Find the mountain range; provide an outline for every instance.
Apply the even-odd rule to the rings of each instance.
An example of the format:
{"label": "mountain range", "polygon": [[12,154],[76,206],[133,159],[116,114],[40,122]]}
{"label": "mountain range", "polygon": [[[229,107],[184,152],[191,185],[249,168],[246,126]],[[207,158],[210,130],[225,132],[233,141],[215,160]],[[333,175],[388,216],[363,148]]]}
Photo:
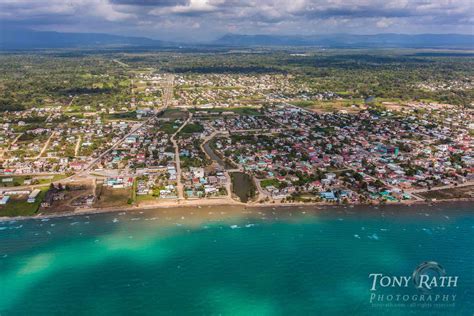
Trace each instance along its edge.
{"label": "mountain range", "polygon": [[316,46],[328,48],[445,48],[474,49],[474,35],[450,34],[421,34],[413,35],[384,33],[386,34],[366,35],[338,34],[305,36],[256,35],[246,35],[228,34],[215,41],[214,44],[218,45],[235,46]]}
{"label": "mountain range", "polygon": [[26,29],[10,29],[0,25],[0,50],[21,50],[55,48],[78,48],[139,47],[157,48],[161,47],[194,46],[246,47],[259,46],[309,46],[327,48],[442,48],[465,49],[474,49],[474,35],[448,34],[421,34],[417,35],[395,34],[359,35],[343,34],[303,36],[293,35],[288,36],[280,35],[249,35],[227,34],[210,43],[192,44],[173,43],[142,37],[124,36],[99,33],[66,33],[50,31],[37,31]]}
{"label": "mountain range", "polygon": [[143,37],[134,37],[114,35],[99,33],[68,33],[49,31],[37,31],[25,29],[9,29],[0,27],[0,50],[25,49],[66,48],[84,48],[107,47],[144,46],[165,46],[164,42]]}

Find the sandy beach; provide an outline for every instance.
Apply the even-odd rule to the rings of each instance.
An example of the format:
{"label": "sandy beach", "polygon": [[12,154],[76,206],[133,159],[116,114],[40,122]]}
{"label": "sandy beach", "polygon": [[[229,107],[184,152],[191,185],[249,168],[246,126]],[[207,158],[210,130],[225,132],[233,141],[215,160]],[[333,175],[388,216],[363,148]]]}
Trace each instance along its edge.
{"label": "sandy beach", "polygon": [[205,207],[217,207],[227,209],[230,207],[242,210],[247,209],[264,209],[268,208],[279,209],[300,207],[307,208],[327,208],[331,207],[350,208],[376,208],[389,206],[400,207],[411,207],[417,205],[423,206],[436,205],[454,205],[458,203],[468,203],[473,202],[473,199],[457,199],[438,201],[427,201],[415,200],[385,203],[359,204],[342,204],[326,202],[272,203],[264,203],[252,202],[244,203],[233,200],[225,199],[192,199],[194,200],[164,201],[147,205],[135,206],[128,205],[123,207],[97,208],[82,208],[71,212],[41,213],[31,216],[4,217],[0,217],[0,222],[33,219],[37,219],[61,217],[84,215],[117,212],[128,212],[149,210],[170,209],[182,210],[199,209]]}

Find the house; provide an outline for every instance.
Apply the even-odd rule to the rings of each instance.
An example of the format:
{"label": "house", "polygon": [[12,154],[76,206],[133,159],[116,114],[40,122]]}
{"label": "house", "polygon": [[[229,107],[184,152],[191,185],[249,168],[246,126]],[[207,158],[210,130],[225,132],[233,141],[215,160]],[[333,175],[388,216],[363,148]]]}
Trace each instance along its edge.
{"label": "house", "polygon": [[82,169],[84,165],[84,163],[80,162],[71,162],[70,165],[71,168],[77,171]]}
{"label": "house", "polygon": [[29,195],[27,201],[29,203],[35,203],[37,197],[41,191],[38,189],[36,189],[32,191]]}
{"label": "house", "polygon": [[129,144],[133,144],[136,143],[137,139],[137,137],[135,136],[130,136],[125,139],[125,143]]}
{"label": "house", "polygon": [[11,197],[6,195],[4,196],[0,199],[0,205],[6,205],[10,198]]}
{"label": "house", "polygon": [[205,185],[204,187],[205,193],[212,193],[217,192],[217,189],[213,186],[209,185]]}
{"label": "house", "polygon": [[320,195],[323,199],[325,199],[329,201],[334,201],[336,200],[336,196],[335,196],[334,192],[330,191],[328,192],[321,192]]}
{"label": "house", "polygon": [[92,206],[95,200],[95,199],[94,195],[88,195],[86,200],[86,204],[89,206]]}
{"label": "house", "polygon": [[203,178],[204,176],[204,168],[198,167],[191,167],[190,170],[193,175],[193,177],[198,178]]}
{"label": "house", "polygon": [[53,201],[54,190],[49,190],[46,194],[45,198],[44,199],[41,204],[41,207],[44,208],[48,208],[52,205]]}

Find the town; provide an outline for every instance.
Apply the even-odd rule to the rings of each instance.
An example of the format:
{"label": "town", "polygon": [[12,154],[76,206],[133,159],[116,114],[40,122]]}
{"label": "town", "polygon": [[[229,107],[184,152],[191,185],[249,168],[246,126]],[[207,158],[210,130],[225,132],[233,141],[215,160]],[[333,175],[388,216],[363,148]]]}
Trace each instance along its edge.
{"label": "town", "polygon": [[290,75],[278,74],[241,75],[231,74],[175,74],[150,68],[129,70],[127,64],[114,60],[114,66],[120,69],[112,79],[102,74],[96,76],[115,86],[121,94],[112,102],[90,90],[85,92],[72,91],[58,102],[45,100],[45,106],[3,112],[0,134],[0,216],[28,215],[42,213],[196,204],[237,204],[276,205],[292,203],[375,204],[420,202],[448,198],[473,198],[474,178],[474,113],[471,108],[427,101],[379,101],[375,98],[351,98],[333,91],[315,92],[313,87]]}

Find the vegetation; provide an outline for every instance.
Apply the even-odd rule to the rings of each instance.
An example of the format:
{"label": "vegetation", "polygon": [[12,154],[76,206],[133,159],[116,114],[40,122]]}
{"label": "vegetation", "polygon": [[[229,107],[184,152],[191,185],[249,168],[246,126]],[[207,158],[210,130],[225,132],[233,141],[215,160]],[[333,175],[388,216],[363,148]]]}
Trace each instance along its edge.
{"label": "vegetation", "polygon": [[[225,112],[233,112],[242,115],[249,115],[253,116],[262,115],[258,108],[246,107],[232,107],[230,108],[218,108],[206,109],[203,111],[210,112],[216,112],[220,113]],[[191,112],[195,112],[198,110],[192,109]]]}
{"label": "vegetation", "polygon": [[127,112],[121,112],[110,114],[107,115],[107,119],[112,120],[135,120],[137,119],[137,115],[136,111],[131,111]]}
{"label": "vegetation", "polygon": [[12,187],[25,185],[24,182],[26,180],[30,180],[30,185],[36,185],[49,184],[56,181],[66,178],[68,176],[59,174],[48,176],[49,175],[41,176],[4,176],[0,177],[0,187]]}
{"label": "vegetation", "polygon": [[37,213],[41,203],[43,200],[49,187],[42,187],[40,193],[37,197],[35,203],[28,203],[26,196],[12,196],[6,205],[0,206],[0,216],[6,216],[10,217],[17,216],[29,216],[33,215]]}
{"label": "vegetation", "polygon": [[[292,84],[300,88],[295,92],[311,97],[330,90],[348,102],[373,96],[378,100],[423,100],[469,106],[474,98],[472,83],[474,72],[474,55],[469,53],[446,51],[441,52],[414,50],[330,50],[324,51],[308,49],[306,56],[292,56],[291,51],[267,51],[261,54],[249,53],[222,54],[218,51],[207,52],[156,52],[144,54],[128,54],[100,52],[62,53],[42,52],[0,55],[0,109],[14,111],[35,107],[58,106],[68,106],[71,113],[79,113],[104,107],[114,108],[120,113],[122,107],[127,107],[130,100],[131,76],[132,69],[154,68],[158,71],[165,71],[187,74],[279,74],[290,75]],[[258,114],[252,109],[237,109],[225,109],[251,115]],[[112,58],[119,58],[131,68],[117,67]],[[428,89],[420,84],[431,84],[438,88]],[[304,99],[300,105],[310,104]],[[127,117],[134,114],[129,110]],[[229,87],[215,87],[223,90]]]}
{"label": "vegetation", "polygon": [[160,123],[160,130],[168,134],[172,134],[176,132],[178,129],[180,124],[178,122],[174,121],[167,121],[169,122],[164,122]]}
{"label": "vegetation", "polygon": [[426,199],[442,200],[457,199],[463,199],[472,198],[474,194],[474,186],[465,186],[463,187],[457,187],[446,189],[435,190],[431,190],[426,192],[420,193],[421,196]]}
{"label": "vegetation", "polygon": [[265,188],[269,186],[272,186],[276,188],[280,188],[284,187],[283,183],[279,181],[276,179],[264,179],[266,180],[262,180],[260,183],[263,188]]}
{"label": "vegetation", "polygon": [[309,96],[332,90],[346,100],[374,96],[378,99],[417,100],[429,100],[460,105],[469,105],[474,98],[473,88],[464,89],[455,84],[451,87],[446,87],[432,91],[418,86],[423,83],[440,83],[445,82],[470,83],[474,74],[474,54],[458,52],[428,52],[417,50],[328,50],[323,52],[309,49],[307,56],[293,56],[288,52],[279,51],[267,52],[262,54],[246,53],[222,54],[214,52],[206,54],[181,53],[179,58],[169,58],[167,53],[152,55],[123,57],[124,62],[137,64],[144,67],[152,67],[158,65],[162,70],[181,73],[232,74],[247,74],[276,73],[291,74],[296,85],[309,87],[301,90]]}
{"label": "vegetation", "polygon": [[192,124],[188,124],[185,126],[183,128],[180,132],[182,134],[186,134],[199,133],[203,131],[204,130],[203,126],[197,123],[190,123]]}

